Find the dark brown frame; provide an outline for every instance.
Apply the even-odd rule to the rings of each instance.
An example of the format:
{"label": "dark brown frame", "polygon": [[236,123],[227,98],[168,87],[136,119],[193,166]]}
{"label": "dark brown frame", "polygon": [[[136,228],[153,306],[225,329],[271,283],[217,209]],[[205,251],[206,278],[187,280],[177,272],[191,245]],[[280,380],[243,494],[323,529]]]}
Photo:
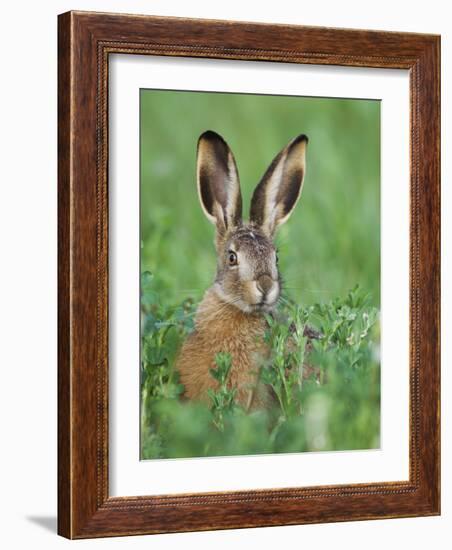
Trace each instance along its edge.
{"label": "dark brown frame", "polygon": [[[440,338],[440,142],[440,37],[431,35],[352,30],[81,12],[69,12],[59,16],[58,60],[58,205],[59,213],[58,272],[59,304],[58,327],[58,532],[65,537],[75,538],[295,524],[398,517],[437,515],[440,511],[440,360],[439,356]],[[410,233],[410,481],[201,494],[136,497],[108,497],[108,103],[108,60],[111,53],[200,57],[298,63],[409,69],[410,75],[411,134]]]}

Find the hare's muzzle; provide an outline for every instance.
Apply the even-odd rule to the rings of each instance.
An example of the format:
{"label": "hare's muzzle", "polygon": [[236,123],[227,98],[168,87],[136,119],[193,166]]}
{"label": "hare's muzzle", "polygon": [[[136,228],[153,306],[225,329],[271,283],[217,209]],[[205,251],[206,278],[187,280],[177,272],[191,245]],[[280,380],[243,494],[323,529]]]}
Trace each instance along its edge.
{"label": "hare's muzzle", "polygon": [[260,276],[256,280],[256,289],[260,292],[261,296],[260,304],[272,305],[278,297],[279,291],[279,286],[278,282],[273,280],[270,276],[265,274]]}
{"label": "hare's muzzle", "polygon": [[271,277],[267,275],[262,275],[257,279],[256,284],[259,291],[265,296],[271,289],[274,283]]}

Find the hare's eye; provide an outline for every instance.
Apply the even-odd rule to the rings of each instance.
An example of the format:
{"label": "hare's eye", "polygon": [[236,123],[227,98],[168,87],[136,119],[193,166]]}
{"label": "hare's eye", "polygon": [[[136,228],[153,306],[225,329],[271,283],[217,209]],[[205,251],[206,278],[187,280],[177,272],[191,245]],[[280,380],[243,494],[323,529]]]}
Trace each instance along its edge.
{"label": "hare's eye", "polygon": [[279,257],[277,253],[276,254],[276,259],[275,260],[277,265],[279,262]]}
{"label": "hare's eye", "polygon": [[228,261],[230,266],[234,266],[237,265],[237,256],[235,252],[231,250],[229,250],[228,253]]}

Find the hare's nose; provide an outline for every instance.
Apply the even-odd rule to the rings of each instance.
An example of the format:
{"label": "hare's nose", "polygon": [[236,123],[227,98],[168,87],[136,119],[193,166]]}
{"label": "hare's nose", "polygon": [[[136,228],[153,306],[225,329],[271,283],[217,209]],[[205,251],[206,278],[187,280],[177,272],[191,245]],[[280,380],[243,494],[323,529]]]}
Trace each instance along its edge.
{"label": "hare's nose", "polygon": [[264,296],[270,291],[273,285],[273,281],[271,277],[267,275],[262,275],[257,279],[256,284],[258,290],[262,292]]}

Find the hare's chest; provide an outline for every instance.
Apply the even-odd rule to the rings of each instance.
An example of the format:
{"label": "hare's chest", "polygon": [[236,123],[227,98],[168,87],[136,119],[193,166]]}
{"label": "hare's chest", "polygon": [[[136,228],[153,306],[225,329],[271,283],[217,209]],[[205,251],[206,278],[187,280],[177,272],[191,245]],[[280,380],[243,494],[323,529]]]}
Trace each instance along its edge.
{"label": "hare's chest", "polygon": [[204,343],[210,354],[213,360],[216,353],[222,352],[230,354],[232,361],[231,376],[239,376],[241,373],[248,374],[260,366],[267,353],[267,348],[264,342],[264,336],[265,332],[264,327],[260,324],[244,327],[236,326],[234,330],[222,335],[221,330],[212,330],[205,340]]}
{"label": "hare's chest", "polygon": [[265,408],[269,401],[269,395],[267,390],[259,381],[259,371],[268,353],[264,340],[265,330],[265,323],[256,322],[250,323],[232,323],[227,326],[218,322],[198,325],[197,330],[187,339],[182,348],[177,361],[177,368],[179,372],[181,381],[185,388],[185,396],[190,399],[199,399],[208,400],[208,389],[216,387],[217,383],[211,373],[211,369],[216,367],[216,355],[221,352],[230,354],[231,359],[231,366],[228,375],[228,384],[236,389],[235,400],[245,408]]}

